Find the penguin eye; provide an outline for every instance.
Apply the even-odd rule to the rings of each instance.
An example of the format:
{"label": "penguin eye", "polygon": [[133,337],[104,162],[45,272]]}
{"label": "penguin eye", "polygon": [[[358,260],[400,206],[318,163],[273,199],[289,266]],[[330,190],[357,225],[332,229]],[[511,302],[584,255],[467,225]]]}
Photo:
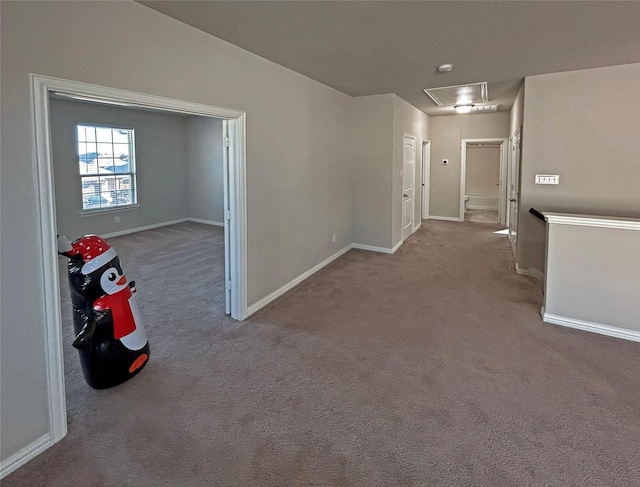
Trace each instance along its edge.
{"label": "penguin eye", "polygon": [[116,277],[116,274],[113,272],[111,272],[108,276],[108,280],[111,281],[115,281]]}

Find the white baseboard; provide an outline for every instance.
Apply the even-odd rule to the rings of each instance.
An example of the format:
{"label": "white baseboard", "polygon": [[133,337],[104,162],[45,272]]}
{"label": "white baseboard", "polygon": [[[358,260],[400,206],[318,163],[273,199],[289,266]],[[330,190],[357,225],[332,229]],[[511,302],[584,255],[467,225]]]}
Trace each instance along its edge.
{"label": "white baseboard", "polygon": [[395,248],[386,248],[368,245],[363,244],[359,244],[353,243],[350,247],[354,249],[376,252],[389,254],[393,254],[399,246],[398,244]]}
{"label": "white baseboard", "polygon": [[390,253],[393,254],[401,247],[404,242],[404,241],[401,240],[396,244],[392,248]]}
{"label": "white baseboard", "polygon": [[531,268],[525,269],[516,267],[516,273],[520,275],[528,276],[534,278],[539,281],[544,282],[544,273],[535,268]]}
{"label": "white baseboard", "polygon": [[8,475],[53,445],[50,435],[47,433],[23,448],[0,463],[0,479],[1,479]]}
{"label": "white baseboard", "polygon": [[137,227],[125,230],[109,233],[100,236],[107,238],[115,237],[130,234],[162,227],[176,224],[181,223],[189,220],[186,218],[179,219],[140,227]]}
{"label": "white baseboard", "polygon": [[303,281],[329,264],[344,254],[352,248],[352,245],[348,245],[312,268],[295,278],[286,284],[247,308],[246,318],[247,317],[256,312],[296,286]]}
{"label": "white baseboard", "polygon": [[640,342],[640,331],[630,330],[597,323],[590,322],[556,315],[544,312],[544,307],[541,311],[543,321],[549,323],[558,325],[582,330],[637,342]]}
{"label": "white baseboard", "polygon": [[188,217],[186,220],[190,222],[192,222],[210,225],[217,226],[224,226],[224,222],[213,221],[209,220]]}
{"label": "white baseboard", "polygon": [[430,215],[426,218],[429,219],[434,220],[453,221],[459,222],[465,220],[458,218],[460,217],[452,217],[436,216]]}
{"label": "white baseboard", "polygon": [[417,225],[413,227],[412,233],[414,233],[422,226],[422,222],[420,221]]}

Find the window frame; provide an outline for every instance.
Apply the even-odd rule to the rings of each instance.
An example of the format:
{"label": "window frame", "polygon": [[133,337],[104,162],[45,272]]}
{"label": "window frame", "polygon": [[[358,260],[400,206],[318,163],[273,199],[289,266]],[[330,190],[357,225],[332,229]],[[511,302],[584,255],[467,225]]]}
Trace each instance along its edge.
{"label": "window frame", "polygon": [[[80,212],[82,216],[125,210],[134,209],[139,208],[138,199],[138,193],[136,159],[135,128],[131,126],[90,122],[76,122],[75,127],[76,161],[76,172],[79,176],[80,180]],[[113,130],[126,130],[128,139],[128,163],[129,167],[127,172],[109,174],[100,172],[100,166],[97,167],[97,173],[83,174],[80,169],[81,157],[80,144],[95,144],[96,151],[99,143],[96,139],[95,141],[80,140],[80,127],[87,127],[95,130],[100,128]],[[124,191],[130,191],[131,197],[130,203],[110,204],[107,206],[100,206],[85,208],[85,198],[91,195],[84,192],[84,183],[85,179],[89,178],[102,177],[114,177],[129,176],[129,188]],[[100,198],[104,198],[102,189],[97,195]],[[115,160],[115,154],[112,154],[112,160]],[[114,144],[112,135],[111,146]],[[120,191],[114,188],[113,192]]]}

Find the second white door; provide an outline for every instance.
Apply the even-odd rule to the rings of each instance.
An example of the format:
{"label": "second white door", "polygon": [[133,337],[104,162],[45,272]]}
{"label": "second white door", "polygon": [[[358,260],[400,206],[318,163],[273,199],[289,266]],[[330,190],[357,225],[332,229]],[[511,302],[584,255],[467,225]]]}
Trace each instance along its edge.
{"label": "second white door", "polygon": [[402,237],[402,241],[412,234],[414,223],[415,172],[416,146],[416,140],[414,136],[403,135],[403,157],[402,180],[402,220],[403,224]]}

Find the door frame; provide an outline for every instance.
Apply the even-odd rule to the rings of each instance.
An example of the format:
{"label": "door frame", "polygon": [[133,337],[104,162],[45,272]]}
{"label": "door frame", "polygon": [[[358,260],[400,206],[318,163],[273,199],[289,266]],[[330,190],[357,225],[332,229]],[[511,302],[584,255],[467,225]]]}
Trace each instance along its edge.
{"label": "door frame", "polygon": [[422,189],[421,219],[429,219],[429,207],[430,185],[430,175],[431,141],[427,140],[422,143]]}
{"label": "door frame", "polygon": [[462,139],[461,144],[461,164],[460,187],[460,196],[459,221],[464,221],[464,210],[465,208],[464,201],[466,185],[466,162],[467,144],[488,143],[498,143],[500,147],[499,184],[500,184],[498,211],[499,223],[505,225],[506,208],[505,207],[507,199],[506,194],[506,178],[507,174],[506,149],[508,145],[508,138],[483,138],[481,139]]}
{"label": "door frame", "polygon": [[[510,146],[507,182],[507,193],[508,197],[507,201],[508,217],[506,221],[506,225],[509,231],[508,236],[512,249],[513,254],[517,264],[517,240],[519,221],[520,187],[521,178],[522,130],[522,126],[519,126],[514,132],[510,139]],[[510,191],[512,184],[515,188],[515,196],[516,200],[514,204],[516,216],[514,224],[515,230],[515,239],[512,233],[511,222],[511,209],[510,200],[512,196]]]}
{"label": "door frame", "polygon": [[246,113],[242,111],[206,105],[35,74],[31,73],[30,78],[34,134],[33,145],[38,211],[37,217],[39,260],[43,289],[37,291],[36,300],[43,303],[44,331],[46,346],[46,363],[50,432],[52,445],[61,440],[67,433],[67,425],[62,336],[60,292],[59,288],[55,197],[53,177],[49,94],[55,92],[65,93],[87,101],[100,101],[122,106],[155,109],[177,113],[222,119],[229,146],[227,179],[224,186],[228,188],[229,213],[225,214],[225,231],[230,235],[229,257],[231,281],[231,317],[242,321],[247,314],[246,175]]}

